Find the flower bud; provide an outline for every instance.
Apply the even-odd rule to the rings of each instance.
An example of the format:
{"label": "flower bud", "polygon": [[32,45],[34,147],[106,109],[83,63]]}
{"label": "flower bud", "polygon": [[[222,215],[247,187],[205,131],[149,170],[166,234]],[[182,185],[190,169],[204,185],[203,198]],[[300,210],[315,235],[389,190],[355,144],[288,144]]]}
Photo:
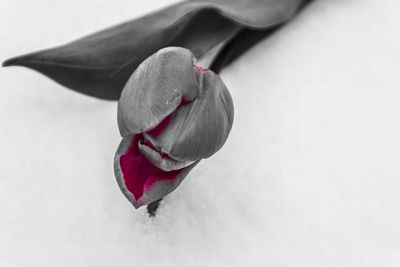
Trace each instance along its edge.
{"label": "flower bud", "polygon": [[201,159],[210,157],[222,147],[226,140],[231,129],[233,121],[233,105],[231,97],[226,87],[218,75],[209,70],[194,65],[195,58],[189,50],[176,47],[169,47],[161,50],[151,56],[142,63],[132,75],[123,89],[118,105],[118,125],[123,138],[115,156],[115,174],[122,191],[136,208],[150,203],[163,197],[171,192],[176,188],[189,172]]}

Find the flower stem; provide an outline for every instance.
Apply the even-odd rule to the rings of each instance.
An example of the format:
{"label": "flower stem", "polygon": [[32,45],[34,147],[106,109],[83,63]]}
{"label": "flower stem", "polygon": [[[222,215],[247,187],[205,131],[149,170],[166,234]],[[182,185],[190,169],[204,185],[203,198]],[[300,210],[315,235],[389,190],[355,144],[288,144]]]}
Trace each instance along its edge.
{"label": "flower stem", "polygon": [[161,201],[162,201],[162,197],[161,199],[159,199],[155,201],[154,201],[147,205],[147,211],[149,215],[149,217],[154,217]]}

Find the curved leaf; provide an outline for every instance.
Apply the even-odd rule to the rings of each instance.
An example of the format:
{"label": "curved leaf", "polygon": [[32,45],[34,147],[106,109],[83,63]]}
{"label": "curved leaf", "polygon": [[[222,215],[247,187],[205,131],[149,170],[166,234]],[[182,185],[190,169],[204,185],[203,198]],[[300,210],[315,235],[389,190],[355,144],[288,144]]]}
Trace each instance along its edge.
{"label": "curved leaf", "polygon": [[163,47],[170,46],[179,46],[187,48],[198,58],[219,44],[235,37],[241,29],[265,29],[289,20],[301,6],[304,0],[196,0],[198,1],[182,2],[137,19],[115,26],[62,46],[9,59],[3,63],[3,67],[15,65],[24,66],[40,72],[61,84],[73,90],[89,95],[105,99],[115,100],[119,98],[123,86],[136,67],[147,57]]}

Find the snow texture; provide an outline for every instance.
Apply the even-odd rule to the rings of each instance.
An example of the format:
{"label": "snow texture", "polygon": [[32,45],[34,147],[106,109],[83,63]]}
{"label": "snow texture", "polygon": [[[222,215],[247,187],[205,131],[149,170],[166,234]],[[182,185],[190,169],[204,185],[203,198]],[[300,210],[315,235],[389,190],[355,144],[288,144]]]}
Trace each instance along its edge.
{"label": "snow texture", "polygon": [[[120,192],[113,174],[113,156],[120,139],[116,122],[116,103],[94,99],[68,90],[28,69],[13,67],[0,70],[1,163],[0,168],[0,266],[118,266],[307,266],[400,266],[400,49],[400,2],[396,0],[319,0],[280,32],[260,43],[221,74],[231,92],[235,103],[235,119],[233,129],[225,146],[213,157],[200,163],[177,190],[163,201],[156,218],[148,218],[144,207],[136,211]],[[83,35],[146,13],[173,2],[158,0],[85,1],[23,0],[1,0],[0,5],[1,59],[36,50],[62,44]]]}

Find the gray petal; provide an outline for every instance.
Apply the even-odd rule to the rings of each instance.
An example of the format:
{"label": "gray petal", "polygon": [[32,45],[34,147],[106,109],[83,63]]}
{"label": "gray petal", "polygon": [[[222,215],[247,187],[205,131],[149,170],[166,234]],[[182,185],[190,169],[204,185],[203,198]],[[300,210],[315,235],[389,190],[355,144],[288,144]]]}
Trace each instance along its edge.
{"label": "gray petal", "polygon": [[171,121],[168,126],[160,135],[156,137],[144,134],[156,148],[166,153],[175,159],[182,160],[193,161],[209,157],[219,150],[225,142],[232,127],[234,111],[232,99],[226,87],[219,76],[210,71],[196,73],[196,78],[198,82],[199,96],[191,103],[187,105],[179,107],[172,115]]}
{"label": "gray petal", "polygon": [[130,134],[148,131],[156,126],[179,106],[183,97],[187,100],[193,100],[198,94],[195,79],[195,72],[193,68],[193,57],[191,52],[187,49],[175,47],[168,47],[157,52],[144,61],[132,75],[123,89],[118,105],[118,123],[121,135],[126,136]]}

